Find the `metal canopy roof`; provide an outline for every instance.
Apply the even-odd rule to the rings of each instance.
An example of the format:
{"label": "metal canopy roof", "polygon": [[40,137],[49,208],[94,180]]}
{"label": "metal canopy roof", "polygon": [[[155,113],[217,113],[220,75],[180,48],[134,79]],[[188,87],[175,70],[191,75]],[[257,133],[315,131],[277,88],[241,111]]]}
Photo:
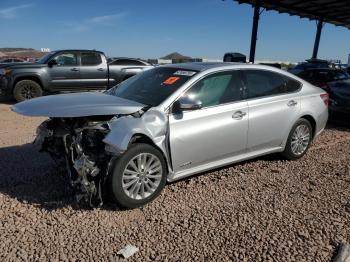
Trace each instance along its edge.
{"label": "metal canopy roof", "polygon": [[267,10],[273,10],[277,11],[281,13],[287,13],[291,15],[295,15],[303,18],[307,18],[312,20],[316,20],[323,19],[323,21],[338,26],[342,26],[350,29],[350,0],[235,0],[240,4],[245,3],[253,5],[259,4],[259,5]]}

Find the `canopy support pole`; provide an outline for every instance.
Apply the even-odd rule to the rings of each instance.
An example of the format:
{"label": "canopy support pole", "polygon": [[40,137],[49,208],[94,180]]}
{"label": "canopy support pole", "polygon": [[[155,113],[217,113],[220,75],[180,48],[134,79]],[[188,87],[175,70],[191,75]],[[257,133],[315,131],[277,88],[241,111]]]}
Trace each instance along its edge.
{"label": "canopy support pole", "polygon": [[320,39],[322,31],[323,23],[323,19],[322,17],[318,20],[317,24],[317,28],[315,40],[314,45],[312,56],[312,59],[316,59],[317,57],[319,47]]}
{"label": "canopy support pole", "polygon": [[254,6],[254,14],[253,21],[251,38],[250,51],[249,62],[254,63],[255,59],[255,54],[257,38],[258,27],[259,23],[260,11],[260,5],[259,1],[256,1],[256,3]]}

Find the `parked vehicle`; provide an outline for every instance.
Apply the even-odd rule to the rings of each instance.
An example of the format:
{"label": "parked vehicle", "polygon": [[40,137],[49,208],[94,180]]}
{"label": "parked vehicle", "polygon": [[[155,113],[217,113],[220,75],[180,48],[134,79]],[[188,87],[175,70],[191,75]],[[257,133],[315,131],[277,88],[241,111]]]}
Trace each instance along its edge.
{"label": "parked vehicle", "polygon": [[310,69],[304,70],[296,74],[296,75],[305,80],[315,85],[324,89],[327,89],[329,83],[334,81],[341,80],[349,79],[350,75],[345,71],[339,69],[323,68],[321,69]]}
{"label": "parked vehicle", "polygon": [[311,143],[324,129],[328,116],[328,93],[287,72],[268,66],[220,63],[189,63],[160,66],[144,72],[103,93],[94,94],[88,93],[58,95],[38,98],[16,104],[12,109],[17,113],[29,116],[42,116],[51,118],[38,127],[36,142],[54,157],[65,157],[69,173],[74,184],[81,188],[92,205],[101,205],[105,195],[108,191],[115,202],[124,207],[131,208],[142,206],[157,197],[166,183],[208,170],[266,154],[280,152],[287,159],[294,160],[302,157],[307,151]]}
{"label": "parked vehicle", "polygon": [[333,65],[326,60],[318,59],[309,59],[305,62],[298,64],[293,68],[288,70],[290,73],[297,74],[305,70],[310,69],[324,69],[333,68]]}
{"label": "parked vehicle", "polygon": [[102,52],[91,50],[60,50],[58,51],[50,52],[34,63],[8,64],[0,65],[0,94],[12,94],[17,101],[22,101],[40,96],[44,93],[71,92],[97,90],[105,90],[142,71],[152,68],[150,64],[144,65],[122,64],[114,65],[113,62],[109,65],[105,56]]}
{"label": "parked vehicle", "polygon": [[240,53],[235,53],[229,52],[231,53],[225,53],[223,58],[223,62],[237,62],[244,63],[248,62],[246,60],[246,56]]}
{"label": "parked vehicle", "polygon": [[143,60],[139,59],[123,57],[111,57],[113,58],[108,58],[108,61],[109,65],[120,66],[129,66],[127,65],[134,66],[152,66],[151,64]]}
{"label": "parked vehicle", "polygon": [[330,99],[329,106],[330,117],[332,120],[336,120],[350,123],[350,80],[341,80],[343,81],[338,81],[332,82],[328,84],[327,91],[329,94],[329,101]]}
{"label": "parked vehicle", "polygon": [[25,62],[25,60],[17,58],[10,58],[6,59],[0,60],[0,63],[21,63]]}

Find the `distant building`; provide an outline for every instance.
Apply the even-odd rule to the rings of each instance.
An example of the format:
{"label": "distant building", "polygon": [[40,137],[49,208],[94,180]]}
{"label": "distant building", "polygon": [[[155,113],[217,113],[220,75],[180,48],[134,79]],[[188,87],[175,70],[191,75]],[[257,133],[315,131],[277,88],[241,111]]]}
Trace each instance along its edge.
{"label": "distant building", "polygon": [[146,61],[152,64],[171,64],[172,62],[172,60],[170,59],[164,59],[158,58],[160,59],[149,59]]}

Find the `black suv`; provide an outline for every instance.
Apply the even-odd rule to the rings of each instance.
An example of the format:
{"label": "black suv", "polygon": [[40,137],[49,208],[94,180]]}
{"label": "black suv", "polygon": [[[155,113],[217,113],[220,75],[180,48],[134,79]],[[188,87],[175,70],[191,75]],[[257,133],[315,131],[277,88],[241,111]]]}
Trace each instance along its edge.
{"label": "black suv", "polygon": [[328,84],[330,82],[341,80],[345,80],[350,78],[349,74],[346,71],[338,69],[326,68],[313,68],[315,69],[310,69],[304,70],[296,74],[296,75],[312,84],[327,90]]}

